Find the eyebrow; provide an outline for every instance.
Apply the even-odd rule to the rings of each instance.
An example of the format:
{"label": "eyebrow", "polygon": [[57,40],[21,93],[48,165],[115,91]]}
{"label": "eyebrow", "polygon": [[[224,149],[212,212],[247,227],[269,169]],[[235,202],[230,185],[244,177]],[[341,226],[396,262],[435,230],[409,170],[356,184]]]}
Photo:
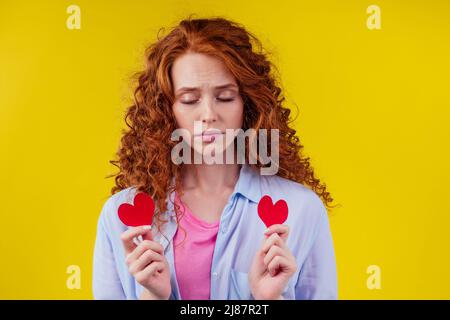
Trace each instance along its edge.
{"label": "eyebrow", "polygon": [[[195,91],[199,89],[199,87],[182,87],[176,90],[176,91],[178,94],[182,92],[186,92]],[[230,83],[226,84],[213,87],[216,89],[224,89],[233,87],[237,89],[238,89],[237,85],[233,83]]]}

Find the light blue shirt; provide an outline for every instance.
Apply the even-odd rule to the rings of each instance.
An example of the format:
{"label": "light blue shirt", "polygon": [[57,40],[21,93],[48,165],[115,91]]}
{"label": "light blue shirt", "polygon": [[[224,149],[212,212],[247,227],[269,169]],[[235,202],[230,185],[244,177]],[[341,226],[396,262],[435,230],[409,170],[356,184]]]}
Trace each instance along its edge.
{"label": "light blue shirt", "polygon": [[[260,175],[258,171],[243,163],[234,190],[222,213],[212,260],[210,299],[215,300],[241,299],[246,300],[254,299],[249,286],[248,274],[254,255],[260,248],[266,227],[257,213],[257,205],[263,195],[270,195],[274,203],[282,198],[288,203],[289,213],[285,224],[289,225],[290,231],[286,244],[296,259],[298,268],[290,279],[282,295],[286,299],[337,299],[337,279],[335,257],[332,238],[326,209],[321,200],[313,191],[299,183],[274,175],[270,176]],[[136,189],[131,187],[110,196],[103,206],[98,222],[94,253],[93,274],[93,294],[95,299],[138,299],[143,288],[128,271],[123,245],[120,236],[128,227],[122,223],[118,217],[118,206],[125,202],[132,204]],[[170,299],[181,300],[174,265],[173,240],[177,227],[173,203],[174,192],[169,195],[168,210],[162,214],[168,222],[163,225],[162,230],[167,239],[154,229],[154,240],[159,242],[164,248],[164,253],[170,267],[172,292]]]}

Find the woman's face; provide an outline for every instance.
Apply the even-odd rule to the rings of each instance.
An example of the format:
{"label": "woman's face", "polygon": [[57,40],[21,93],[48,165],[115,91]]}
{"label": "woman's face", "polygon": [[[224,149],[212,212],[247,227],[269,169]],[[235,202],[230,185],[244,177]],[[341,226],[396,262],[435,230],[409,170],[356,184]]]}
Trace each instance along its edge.
{"label": "woman's face", "polygon": [[[190,137],[187,141],[194,151],[203,155],[221,153],[228,148],[233,141],[225,138],[226,129],[241,129],[243,124],[243,101],[234,77],[220,59],[203,54],[190,52],[181,56],[174,61],[171,72],[175,98],[173,106],[173,112],[177,122],[178,128],[185,129],[190,133]],[[198,124],[194,133],[194,123]]]}

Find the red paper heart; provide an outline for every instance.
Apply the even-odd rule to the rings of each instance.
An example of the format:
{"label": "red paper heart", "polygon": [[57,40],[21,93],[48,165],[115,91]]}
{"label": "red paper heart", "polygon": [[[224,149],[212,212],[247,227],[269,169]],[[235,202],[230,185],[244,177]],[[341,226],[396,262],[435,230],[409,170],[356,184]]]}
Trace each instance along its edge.
{"label": "red paper heart", "polygon": [[152,198],[146,193],[141,193],[136,194],[134,198],[133,205],[126,203],[121,204],[118,209],[118,215],[120,219],[125,225],[134,227],[144,225],[151,225],[153,220],[154,210],[155,206]]}
{"label": "red paper heart", "polygon": [[272,224],[283,224],[286,220],[288,216],[288,207],[286,201],[282,199],[278,200],[274,205],[272,199],[269,195],[264,195],[261,199],[258,205],[258,214],[268,229]]}

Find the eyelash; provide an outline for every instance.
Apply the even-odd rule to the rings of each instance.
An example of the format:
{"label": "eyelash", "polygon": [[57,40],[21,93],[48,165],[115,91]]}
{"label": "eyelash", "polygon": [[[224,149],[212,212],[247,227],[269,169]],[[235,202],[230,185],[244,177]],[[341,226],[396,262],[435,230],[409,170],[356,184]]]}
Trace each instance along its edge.
{"label": "eyelash", "polygon": [[[222,99],[218,98],[219,101],[224,103],[229,102],[231,102],[235,100],[232,98],[226,99]],[[182,102],[182,104],[184,104],[191,105],[196,103],[198,101],[191,101],[189,102]]]}

